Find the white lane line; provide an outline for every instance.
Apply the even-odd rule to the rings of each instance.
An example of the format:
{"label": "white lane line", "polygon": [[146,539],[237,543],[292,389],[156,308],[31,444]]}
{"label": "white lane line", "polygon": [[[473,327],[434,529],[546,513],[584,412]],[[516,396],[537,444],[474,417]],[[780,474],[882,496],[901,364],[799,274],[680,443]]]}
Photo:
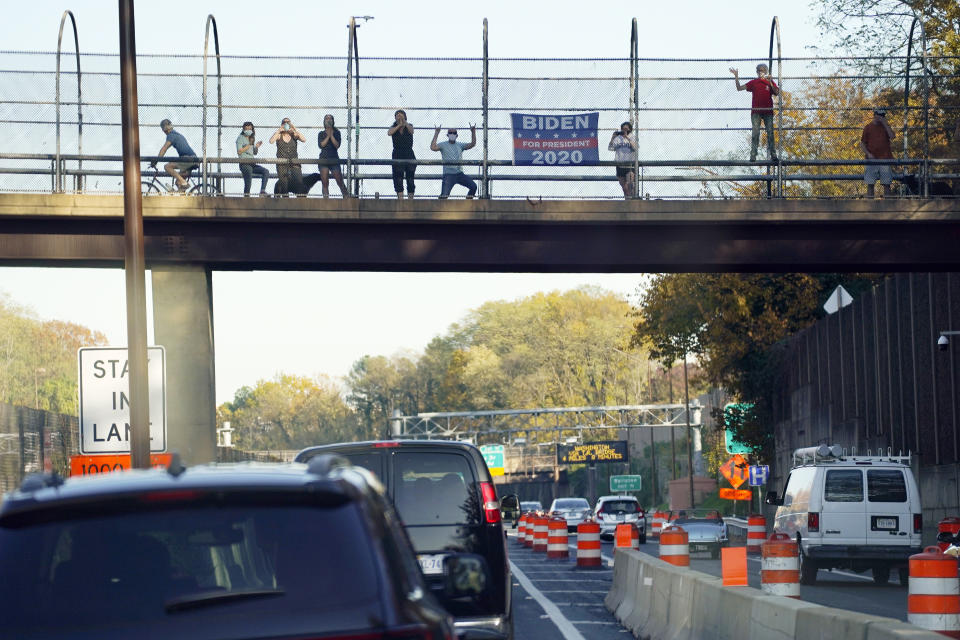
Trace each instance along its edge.
{"label": "white lane line", "polygon": [[572,621],[572,624],[579,625],[615,625],[619,626],[619,623],[615,622],[605,621]]}
{"label": "white lane line", "polygon": [[[841,570],[835,569],[827,572],[829,574],[840,575],[866,581],[873,581],[873,578],[870,576],[866,576],[848,572]],[[762,563],[762,559],[748,556],[748,560],[759,563]],[[760,573],[758,570],[758,576]]]}
{"label": "white lane line", "polygon": [[563,614],[557,606],[539,590],[535,587],[527,576],[510,560],[511,570],[527,593],[534,598],[547,614],[558,629],[565,640],[586,640],[582,635]]}
{"label": "white lane line", "polygon": [[579,576],[574,577],[555,579],[537,578],[533,578],[533,581],[538,582],[576,582],[580,583],[589,582],[594,582],[606,584],[610,584],[610,580],[585,579]]}
{"label": "white lane line", "polygon": [[575,593],[584,594],[588,593],[599,594],[606,594],[610,591],[606,590],[542,590],[541,593]]}
{"label": "white lane line", "polygon": [[[609,556],[605,555],[601,553],[601,558],[607,562],[608,562],[610,566],[612,566],[614,562],[613,558]],[[574,550],[574,552],[577,548],[576,545],[571,543],[572,544],[567,544],[569,548]]]}

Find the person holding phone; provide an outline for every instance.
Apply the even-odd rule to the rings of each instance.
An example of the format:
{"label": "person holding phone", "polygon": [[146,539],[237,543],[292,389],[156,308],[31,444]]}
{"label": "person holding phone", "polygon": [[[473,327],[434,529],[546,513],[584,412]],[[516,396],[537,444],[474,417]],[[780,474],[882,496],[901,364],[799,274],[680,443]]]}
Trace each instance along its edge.
{"label": "person holding phone", "polygon": [[[243,124],[242,130],[236,141],[236,145],[238,157],[242,159],[253,159],[257,153],[263,141],[255,141],[255,129],[252,122],[248,121]],[[249,196],[253,174],[261,177],[261,183],[260,196],[267,196],[266,187],[269,176],[269,171],[260,165],[249,162],[241,162],[239,166],[244,182],[243,196]]]}
{"label": "person holding phone", "polygon": [[779,95],[780,89],[768,75],[769,71],[767,65],[761,63],[756,66],[757,77],[742,85],[739,80],[738,69],[734,68],[728,70],[734,75],[737,91],[747,90],[752,93],[751,120],[752,128],[750,161],[754,162],[756,158],[759,140],[761,122],[765,125],[769,160],[776,162],[778,160],[775,149],[773,123],[773,96]]}
{"label": "person holding phone", "polygon": [[632,135],[632,126],[630,122],[623,122],[619,129],[615,130],[608,145],[608,150],[614,151],[616,164],[616,175],[624,194],[625,199],[629,199],[633,194],[635,178],[635,168],[638,146],[636,139]]}
{"label": "person holding phone", "polygon": [[[401,109],[395,112],[395,120],[393,124],[388,130],[388,135],[392,137],[393,147],[392,159],[397,160],[401,159],[408,160],[416,160],[413,150],[413,137],[414,127],[407,121],[405,111]],[[392,164],[392,173],[395,190],[398,199],[402,199],[404,191],[404,178],[406,178],[408,198],[413,199],[415,191],[414,173],[417,167],[413,164]]]}
{"label": "person holding phone", "polygon": [[318,145],[320,149],[319,161],[320,179],[322,186],[322,194],[324,198],[329,198],[329,177],[331,172],[344,198],[350,197],[342,175],[338,150],[341,143],[341,133],[335,126],[334,115],[326,114],[323,121],[324,129],[318,133]]}
{"label": "person holding phone", "polygon": [[[268,142],[277,145],[277,159],[293,160],[298,158],[297,146],[298,142],[306,142],[305,136],[294,126],[289,118],[283,118],[280,126],[272,135]],[[277,164],[277,173],[278,179],[275,189],[275,193],[285,197],[290,191],[300,195],[304,195],[302,169],[299,163]]]}

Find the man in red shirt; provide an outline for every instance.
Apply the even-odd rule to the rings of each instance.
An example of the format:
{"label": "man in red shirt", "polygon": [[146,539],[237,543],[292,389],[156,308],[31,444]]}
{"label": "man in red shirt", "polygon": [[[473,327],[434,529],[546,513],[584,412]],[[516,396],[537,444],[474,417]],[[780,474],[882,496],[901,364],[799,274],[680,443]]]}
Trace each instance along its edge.
{"label": "man in red shirt", "polygon": [[861,138],[860,147],[866,160],[864,177],[867,187],[867,198],[875,198],[875,182],[880,181],[883,186],[884,197],[889,197],[892,178],[891,164],[871,164],[868,160],[877,159],[893,159],[891,148],[891,141],[895,134],[886,120],[886,110],[878,108],[873,111],[874,119],[864,127]]}
{"label": "man in red shirt", "polygon": [[778,161],[774,146],[773,119],[773,96],[779,95],[779,88],[776,84],[768,75],[768,68],[766,64],[759,64],[756,68],[758,77],[741,86],[737,68],[730,68],[730,72],[734,75],[737,91],[745,90],[752,93],[751,118],[752,128],[750,161],[755,161],[759,141],[761,121],[765,125],[767,140],[768,158],[772,161]]}

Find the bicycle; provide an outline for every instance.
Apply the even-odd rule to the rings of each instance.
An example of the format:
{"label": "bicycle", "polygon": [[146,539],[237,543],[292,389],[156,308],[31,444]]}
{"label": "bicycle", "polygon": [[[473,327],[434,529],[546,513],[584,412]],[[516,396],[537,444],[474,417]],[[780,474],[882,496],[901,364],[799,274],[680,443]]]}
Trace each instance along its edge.
{"label": "bicycle", "polygon": [[[199,169],[199,165],[186,172],[181,172],[188,184],[188,189],[181,191],[172,177],[169,185],[159,179],[168,175],[157,166],[148,164],[148,168],[153,170],[149,180],[142,180],[142,196],[169,194],[205,195],[209,196],[220,195],[220,191],[212,181],[208,181],[205,185],[200,183],[200,179],[193,176],[193,171]],[[143,178],[149,174],[146,169],[142,174]]]}

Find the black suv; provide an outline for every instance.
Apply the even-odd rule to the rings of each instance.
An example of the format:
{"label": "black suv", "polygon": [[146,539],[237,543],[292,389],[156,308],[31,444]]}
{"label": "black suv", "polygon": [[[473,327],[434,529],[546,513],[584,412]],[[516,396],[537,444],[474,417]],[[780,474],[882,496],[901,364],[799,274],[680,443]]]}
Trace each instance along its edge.
{"label": "black suv", "polygon": [[[426,587],[406,535],[378,480],[336,456],[321,456],[308,465],[237,464],[124,472],[67,480],[48,474],[31,476],[0,506],[0,618],[4,638],[116,638],[241,639],[290,638],[424,640],[452,640],[452,619]],[[443,566],[449,577],[464,568],[457,561],[483,568],[481,558],[456,555]],[[451,595],[458,595],[452,578],[446,582]],[[490,574],[471,574],[481,584]]]}
{"label": "black suv", "polygon": [[[298,454],[295,461],[304,462],[319,454],[335,453],[374,473],[387,488],[415,550],[427,583],[447,609],[454,615],[457,632],[476,631],[474,637],[513,638],[511,579],[501,512],[519,509],[518,496],[511,495],[498,502],[492,479],[479,449],[464,442],[409,440],[335,444],[308,448]],[[442,564],[444,556],[453,553],[476,554],[486,559],[492,579],[486,596],[466,601],[443,594]]]}

